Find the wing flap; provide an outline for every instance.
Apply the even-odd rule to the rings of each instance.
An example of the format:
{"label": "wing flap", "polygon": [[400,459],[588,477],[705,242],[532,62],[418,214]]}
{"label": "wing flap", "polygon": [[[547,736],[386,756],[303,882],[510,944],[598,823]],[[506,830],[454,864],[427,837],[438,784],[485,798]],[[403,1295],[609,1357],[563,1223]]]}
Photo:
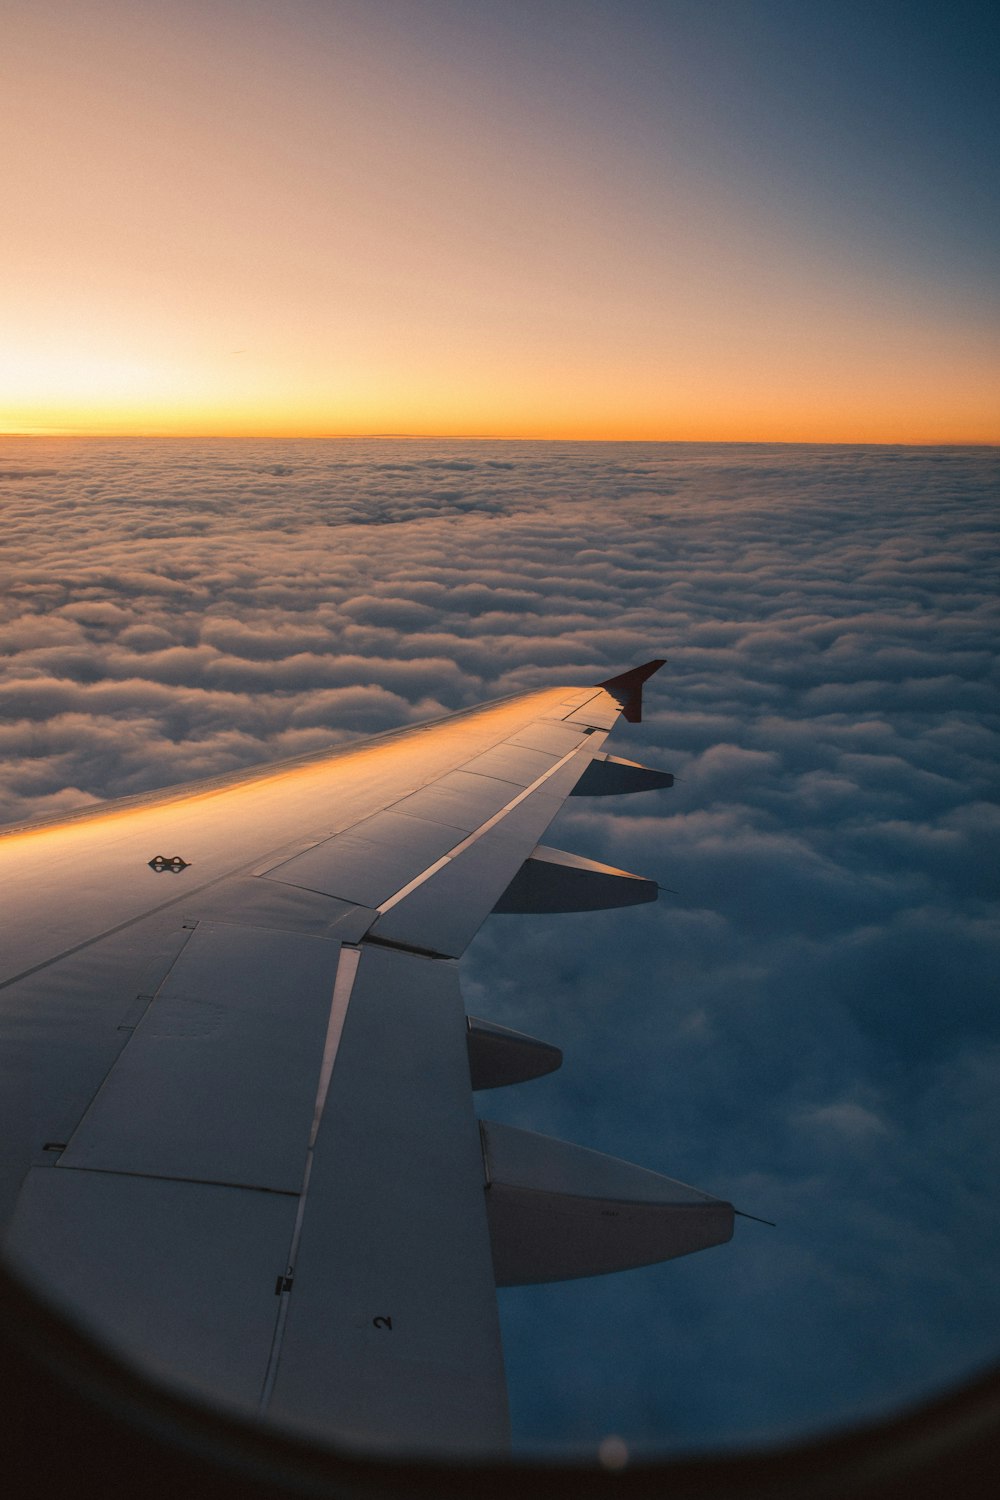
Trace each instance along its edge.
{"label": "wing flap", "polygon": [[297,1198],[245,1189],[86,1170],[38,1167],[29,1171],[3,1249],[18,1273],[45,1297],[141,1368],[222,1405],[256,1409],[272,1343],[276,1310],[275,1277],[284,1264],[296,1212]]}
{"label": "wing flap", "polygon": [[298,1192],[340,945],[330,939],[204,923],[193,934],[59,1158],[56,1173],[72,1168],[232,1184],[281,1192]]}
{"label": "wing flap", "polygon": [[366,947],[353,985],[308,1180],[300,1246],[295,1257],[268,1413],[274,1419],[300,1429],[325,1431],[355,1446],[409,1452],[501,1451],[507,1442],[508,1420],[478,1131],[472,1110],[464,1009],[455,965]]}
{"label": "wing flap", "polygon": [[453,858],[448,860],[375,921],[368,936],[394,945],[454,958],[462,955],[525,857],[524,841],[493,828]]}
{"label": "wing flap", "polygon": [[493,824],[472,835],[436,868],[432,867],[423,880],[385,907],[369,932],[376,939],[450,957],[460,957],[562,805],[567,789],[575,781],[585,762],[576,757],[547,776],[539,787],[521,794],[521,800]]}

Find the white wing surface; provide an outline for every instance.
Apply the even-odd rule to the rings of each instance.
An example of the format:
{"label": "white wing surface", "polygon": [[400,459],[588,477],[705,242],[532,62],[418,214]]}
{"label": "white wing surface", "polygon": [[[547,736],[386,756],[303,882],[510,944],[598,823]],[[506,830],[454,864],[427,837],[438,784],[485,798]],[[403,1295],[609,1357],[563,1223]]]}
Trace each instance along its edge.
{"label": "white wing surface", "polygon": [[519,1081],[559,1066],[557,1048],[465,1015],[456,963],[490,912],[584,910],[656,899],[655,883],[539,843],[567,795],[617,793],[670,783],[670,777],[606,755],[601,747],[620,713],[639,718],[642,684],[658,661],[591,689],[546,689],[266,770],[112,803],[56,823],[9,829],[0,839],[4,908],[0,1001],[2,1035],[0,1216],[8,1262],[49,1300],[143,1370],[223,1407],[323,1440],[380,1451],[483,1454],[504,1449],[508,1426],[495,1285],[593,1274],[688,1253],[731,1237],[732,1205],[597,1153],[475,1119],[472,1090]]}

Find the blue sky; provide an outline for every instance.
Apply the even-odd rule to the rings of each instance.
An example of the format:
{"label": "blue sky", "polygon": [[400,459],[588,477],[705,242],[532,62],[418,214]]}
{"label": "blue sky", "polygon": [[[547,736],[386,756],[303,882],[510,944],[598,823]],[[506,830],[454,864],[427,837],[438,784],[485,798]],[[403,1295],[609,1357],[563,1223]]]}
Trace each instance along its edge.
{"label": "blue sky", "polygon": [[375,7],[387,33],[404,46],[429,52],[457,73],[474,73],[485,85],[484,108],[519,94],[540,120],[548,110],[555,128],[573,130],[581,152],[622,149],[648,188],[664,187],[663,163],[675,158],[705,174],[710,186],[723,187],[789,221],[789,228],[873,256],[891,253],[904,273],[950,278],[995,296],[1000,176],[994,145],[1000,126],[995,83],[1000,33],[995,7],[974,3],[823,3],[805,6],[790,0],[642,0],[624,5],[603,0],[554,0],[498,6],[434,0],[429,5]]}

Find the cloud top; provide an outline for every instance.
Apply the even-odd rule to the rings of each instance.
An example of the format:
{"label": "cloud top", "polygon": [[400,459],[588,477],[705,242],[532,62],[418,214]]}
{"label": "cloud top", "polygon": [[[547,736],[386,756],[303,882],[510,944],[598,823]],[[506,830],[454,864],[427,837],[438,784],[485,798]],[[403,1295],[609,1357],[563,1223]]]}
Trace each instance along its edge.
{"label": "cloud top", "polygon": [[255,764],[553,682],[592,683],[661,651],[670,663],[647,689],[645,723],[618,730],[613,749],[676,772],[672,792],[568,805],[550,841],[656,878],[680,893],[634,913],[492,920],[470,953],[464,980],[469,1010],[564,1046],[562,1073],[480,1102],[483,1113],[616,1153],[723,1195],[780,1225],[775,1231],[741,1221],[733,1246],[607,1281],[505,1292],[502,1305],[517,1441],[589,1444],[615,1431],[634,1448],[760,1441],[888,1410],[996,1357],[998,1297],[989,1244],[995,1244],[1000,1042],[993,988],[997,971],[996,454],[992,450],[410,442],[232,443],[0,441],[8,575],[3,592],[0,807],[8,821]]}

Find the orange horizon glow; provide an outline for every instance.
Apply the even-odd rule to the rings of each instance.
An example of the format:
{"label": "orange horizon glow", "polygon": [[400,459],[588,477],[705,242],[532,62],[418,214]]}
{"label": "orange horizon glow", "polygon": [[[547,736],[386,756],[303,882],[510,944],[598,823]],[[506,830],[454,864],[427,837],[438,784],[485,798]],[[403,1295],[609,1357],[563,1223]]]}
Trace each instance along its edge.
{"label": "orange horizon glow", "polygon": [[669,443],[796,446],[947,447],[1000,447],[1000,437],[948,435],[915,437],[800,434],[764,435],[739,431],[720,436],[715,428],[700,434],[644,434],[604,432],[595,434],[550,430],[527,432],[520,429],[508,431],[442,431],[434,430],[405,432],[272,429],[262,428],[225,430],[213,427],[202,430],[154,428],[50,428],[0,429],[0,439],[54,439],[218,441],[386,441],[589,443]]}
{"label": "orange horizon glow", "polygon": [[41,414],[20,424],[0,422],[0,439],[33,438],[283,440],[398,440],[568,442],[842,444],[930,446],[995,446],[1000,444],[1000,422],[991,410],[959,421],[940,414],[908,412],[895,421],[878,411],[859,414],[778,412],[749,421],[733,411],[673,422],[639,418],[631,421],[553,421],[544,411],[535,417],[491,422],[471,416],[466,420],[392,420],[392,412],[369,423],[337,425],[320,417],[293,419],[284,416],[248,415],[216,416],[211,410],[175,416],[167,411],[129,414],[61,411]]}
{"label": "orange horizon glow", "polygon": [[878,331],[892,346],[890,357],[869,350],[862,369],[851,345],[835,361],[825,349],[817,362],[806,349],[780,363],[774,357],[768,379],[755,366],[757,348],[719,368],[689,341],[685,370],[661,369],[656,347],[637,349],[633,363],[610,339],[603,357],[612,374],[598,389],[586,360],[565,358],[563,375],[525,371],[511,357],[482,370],[445,349],[417,387],[400,371],[358,368],[353,381],[291,351],[283,362],[244,360],[234,376],[215,361],[174,359],[167,367],[96,359],[91,372],[85,351],[79,351],[59,393],[46,398],[43,379],[31,400],[16,398],[18,359],[0,360],[0,435],[309,439],[343,437],[388,437],[563,441],[993,444],[1000,441],[1000,404],[987,350],[969,351],[959,360],[939,336],[927,360],[897,362],[901,329]]}
{"label": "orange horizon glow", "polygon": [[[776,337],[734,314],[731,344],[719,359],[717,330],[706,352],[689,320],[671,308],[665,320],[675,325],[646,337],[634,321],[625,334],[594,319],[597,364],[575,339],[566,338],[556,354],[546,339],[518,331],[527,359],[493,330],[494,358],[478,363],[461,327],[442,330],[419,375],[385,351],[385,318],[358,332],[343,364],[279,336],[272,350],[220,356],[190,345],[161,352],[168,339],[159,329],[152,350],[143,351],[120,311],[119,349],[111,338],[78,339],[72,355],[33,359],[26,332],[0,354],[0,435],[315,438],[362,435],[576,441],[638,441],[992,444],[1000,441],[997,369],[989,348],[970,336],[959,350],[946,329],[908,326],[902,317],[838,331],[839,338],[790,337],[786,326]],[[773,324],[789,318],[775,300],[766,313]],[[678,358],[664,356],[663,343],[672,340]]]}

